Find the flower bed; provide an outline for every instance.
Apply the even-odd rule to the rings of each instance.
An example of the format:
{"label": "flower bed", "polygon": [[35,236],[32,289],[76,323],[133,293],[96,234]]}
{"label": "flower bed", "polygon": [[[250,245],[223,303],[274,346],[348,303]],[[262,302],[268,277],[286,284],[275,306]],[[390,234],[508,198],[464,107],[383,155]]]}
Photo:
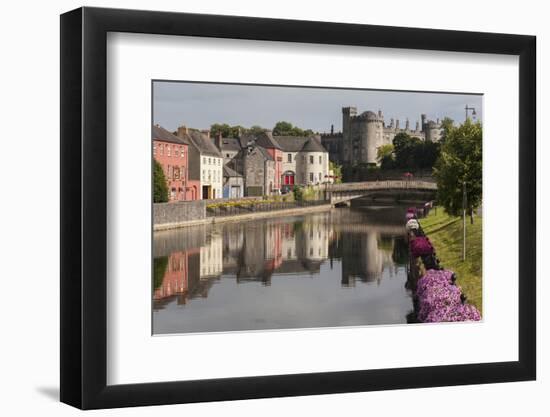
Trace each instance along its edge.
{"label": "flower bed", "polygon": [[[417,236],[413,233],[410,237],[409,242],[410,255],[414,258],[420,258],[426,271],[424,275],[417,281],[415,294],[417,318],[420,322],[446,322],[469,321],[479,321],[482,317],[474,305],[465,304],[465,299],[459,286],[455,285],[456,277],[453,271],[441,269],[433,247],[428,238],[422,234]],[[408,215],[405,221],[410,222]]]}

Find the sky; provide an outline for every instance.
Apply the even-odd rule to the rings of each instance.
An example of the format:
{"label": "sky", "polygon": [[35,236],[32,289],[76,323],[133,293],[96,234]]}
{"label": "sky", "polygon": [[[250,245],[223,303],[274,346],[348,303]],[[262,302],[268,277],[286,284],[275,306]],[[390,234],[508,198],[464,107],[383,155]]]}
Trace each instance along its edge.
{"label": "sky", "polygon": [[358,112],[382,110],[386,124],[390,123],[391,118],[400,119],[400,127],[405,127],[405,120],[409,117],[411,130],[415,128],[416,121],[420,121],[420,114],[425,113],[428,119],[434,120],[448,116],[458,123],[463,123],[465,116],[465,106],[474,107],[477,114],[477,121],[482,119],[482,95],[369,90],[332,89],[304,87],[292,87],[161,81],[155,81],[153,85],[153,122],[173,132],[180,124],[199,129],[207,129],[214,123],[226,123],[232,126],[239,125],[246,127],[257,125],[270,129],[279,121],[287,121],[303,129],[310,129],[316,132],[329,132],[333,123],[335,131],[340,131],[342,124],[342,107],[355,106]]}

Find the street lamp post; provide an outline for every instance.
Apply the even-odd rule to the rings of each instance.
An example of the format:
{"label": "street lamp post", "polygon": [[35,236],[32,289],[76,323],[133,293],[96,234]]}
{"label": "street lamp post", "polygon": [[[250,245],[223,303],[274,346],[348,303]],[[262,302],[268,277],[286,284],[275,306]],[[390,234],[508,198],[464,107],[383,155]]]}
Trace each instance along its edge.
{"label": "street lamp post", "polygon": [[467,200],[466,185],[466,181],[463,181],[463,196],[462,200],[463,210],[463,251],[462,258],[464,262],[466,258],[466,210]]}
{"label": "street lamp post", "polygon": [[471,111],[472,111],[472,117],[475,118],[476,114],[475,108],[473,107],[469,107],[467,104],[465,107],[465,122],[468,118],[468,112]]}

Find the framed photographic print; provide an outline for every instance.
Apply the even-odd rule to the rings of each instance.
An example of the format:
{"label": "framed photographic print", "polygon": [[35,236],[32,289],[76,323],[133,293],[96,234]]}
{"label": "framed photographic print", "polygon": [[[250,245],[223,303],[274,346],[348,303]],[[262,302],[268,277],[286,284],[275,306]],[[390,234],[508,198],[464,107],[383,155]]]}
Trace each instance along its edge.
{"label": "framed photographic print", "polygon": [[61,401],[85,409],[533,380],[536,374],[535,259],[535,37],[527,36],[244,17],[90,8],[82,8],[61,15]]}

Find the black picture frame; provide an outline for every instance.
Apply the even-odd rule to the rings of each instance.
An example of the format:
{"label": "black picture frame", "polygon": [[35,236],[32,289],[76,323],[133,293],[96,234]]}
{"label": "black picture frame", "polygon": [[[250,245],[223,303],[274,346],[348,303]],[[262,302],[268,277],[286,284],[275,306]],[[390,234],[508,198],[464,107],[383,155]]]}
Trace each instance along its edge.
{"label": "black picture frame", "polygon": [[[89,409],[321,394],[534,380],[536,376],[536,64],[536,38],[532,36],[364,25],[243,17],[95,8],[84,7],[61,15],[61,306],[61,401],[81,409]],[[514,55],[519,56],[519,302],[519,361],[507,362],[264,376],[107,386],[107,249],[107,117],[106,102],[107,92],[106,51],[108,32],[120,32],[328,44]]]}

